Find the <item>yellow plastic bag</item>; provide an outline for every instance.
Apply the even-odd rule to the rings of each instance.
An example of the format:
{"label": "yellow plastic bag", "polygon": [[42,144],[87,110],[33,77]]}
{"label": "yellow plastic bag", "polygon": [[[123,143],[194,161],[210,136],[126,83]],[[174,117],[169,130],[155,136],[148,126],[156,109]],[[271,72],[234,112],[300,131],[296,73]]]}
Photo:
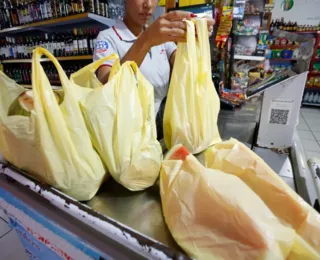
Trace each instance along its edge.
{"label": "yellow plastic bag", "polygon": [[196,154],[206,149],[211,145],[217,142],[221,141],[217,126],[217,119],[220,107],[220,102],[212,81],[210,57],[210,50],[208,38],[207,23],[205,19],[197,19],[195,22],[198,36],[196,41],[194,23],[191,21],[186,21],[187,31],[187,43],[178,43],[178,47],[167,99],[164,116],[164,136],[166,145],[168,149],[177,144],[183,144],[191,153]]}
{"label": "yellow plastic bag", "polygon": [[[113,60],[115,60],[115,67],[118,69],[120,65],[119,63],[119,59],[118,55],[114,53],[108,56],[94,62],[82,68],[70,76],[70,80],[74,83],[82,87],[89,88],[93,89],[94,88],[102,87],[103,85],[96,76],[96,72],[99,67],[106,61]],[[112,72],[113,74],[117,71],[113,70]],[[110,79],[113,75],[110,73]]]}
{"label": "yellow plastic bag", "polygon": [[[96,83],[92,83],[92,77],[96,77],[93,71],[98,68],[103,61],[113,58],[115,56],[110,56],[99,61],[82,69],[83,74],[90,75],[89,77],[79,79],[78,75],[72,75],[71,79],[81,86],[86,86],[95,88],[83,99],[79,102],[95,147],[110,173],[114,179],[125,187],[133,191],[142,190],[153,185],[158,177],[162,158],[162,152],[161,147],[156,137],[156,131],[154,113],[154,93],[152,85],[145,79],[134,62],[126,62],[120,68],[120,63],[118,59],[113,66],[110,74],[108,83],[102,87],[96,87]],[[91,71],[86,74],[85,70]]]}
{"label": "yellow plastic bag", "polygon": [[194,259],[228,259],[232,260],[239,259],[285,259],[289,256],[294,260],[297,253],[291,255],[294,243],[300,249],[306,246],[302,239],[296,235],[295,231],[289,227],[284,226],[259,197],[242,181],[238,177],[215,170],[206,168],[191,154],[182,146],[176,145],[168,154],[162,164],[160,176],[160,192],[164,217],[171,233],[179,245]]}
{"label": "yellow plastic bag", "polygon": [[[0,71],[0,151],[9,162],[28,173],[35,178],[51,185],[78,200],[89,200],[94,196],[106,176],[103,164],[93,147],[77,100],[82,96],[80,89],[69,81],[60,65],[50,52],[42,48],[36,48],[33,54],[32,69],[34,108],[28,116],[13,115],[8,117],[8,111],[11,105],[25,90]],[[54,64],[57,69],[64,91],[62,103],[58,104],[47,77],[40,63],[41,55],[46,55]]]}
{"label": "yellow plastic bag", "polygon": [[297,194],[258,156],[246,146],[240,142],[234,139],[226,141],[209,148],[205,153],[205,163],[206,167],[223,171],[229,173],[238,177],[244,181],[266,204],[277,217],[284,221],[296,231],[312,247],[318,252],[318,259],[320,259],[320,215]]}

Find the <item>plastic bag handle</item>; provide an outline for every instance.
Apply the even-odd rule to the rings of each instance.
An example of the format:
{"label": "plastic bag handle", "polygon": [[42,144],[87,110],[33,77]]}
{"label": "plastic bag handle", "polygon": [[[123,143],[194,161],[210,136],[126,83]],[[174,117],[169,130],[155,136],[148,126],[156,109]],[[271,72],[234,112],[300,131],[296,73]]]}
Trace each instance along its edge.
{"label": "plastic bag handle", "polygon": [[33,87],[36,81],[35,77],[36,73],[36,67],[34,66],[42,66],[40,63],[41,56],[44,55],[51,61],[52,61],[56,68],[58,72],[61,83],[63,88],[67,88],[71,85],[67,83],[69,81],[63,69],[59,63],[53,55],[47,50],[41,47],[37,47],[33,50],[32,65],[32,83]]}
{"label": "plastic bag handle", "polygon": [[105,62],[111,60],[115,60],[116,62],[119,58],[119,57],[116,53],[112,53],[111,55],[104,57],[96,61],[92,64],[92,71],[94,72]]}

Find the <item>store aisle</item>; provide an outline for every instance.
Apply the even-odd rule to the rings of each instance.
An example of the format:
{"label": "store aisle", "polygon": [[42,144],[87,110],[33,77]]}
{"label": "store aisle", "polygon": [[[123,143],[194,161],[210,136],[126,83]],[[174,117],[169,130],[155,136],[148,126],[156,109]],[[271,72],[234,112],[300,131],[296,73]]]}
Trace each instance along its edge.
{"label": "store aisle", "polygon": [[8,225],[8,220],[6,216],[0,208],[0,259],[21,260],[27,260],[28,258],[20,241],[15,231],[11,229]]}
{"label": "store aisle", "polygon": [[298,132],[303,146],[306,154],[306,160],[312,157],[316,157],[320,158],[320,108],[307,108],[303,107],[305,108],[301,108],[300,113],[299,123],[297,127]]}

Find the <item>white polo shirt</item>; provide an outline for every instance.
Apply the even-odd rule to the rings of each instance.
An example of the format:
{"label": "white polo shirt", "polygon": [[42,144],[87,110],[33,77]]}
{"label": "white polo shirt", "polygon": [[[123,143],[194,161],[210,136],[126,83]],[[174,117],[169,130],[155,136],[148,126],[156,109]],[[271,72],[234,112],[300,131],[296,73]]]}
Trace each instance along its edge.
{"label": "white polo shirt", "polygon": [[[171,56],[176,50],[176,46],[172,41],[167,43],[152,47],[145,57],[139,69],[145,77],[154,87],[155,109],[156,114],[162,101],[167,95],[170,77],[170,65],[169,61]],[[127,27],[122,20],[117,20],[113,27],[99,33],[93,58],[94,61],[98,60],[113,53],[117,53],[121,60],[131,47],[137,38]],[[112,66],[114,62],[111,60],[104,63],[105,66]]]}

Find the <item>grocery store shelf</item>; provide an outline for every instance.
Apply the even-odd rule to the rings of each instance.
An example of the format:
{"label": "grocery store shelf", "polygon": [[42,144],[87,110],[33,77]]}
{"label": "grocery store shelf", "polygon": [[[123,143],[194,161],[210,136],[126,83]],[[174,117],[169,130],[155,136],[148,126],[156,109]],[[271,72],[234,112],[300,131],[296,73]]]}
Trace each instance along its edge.
{"label": "grocery store shelf", "polygon": [[319,92],[320,91],[320,87],[316,87],[308,86],[306,85],[305,89],[308,90],[312,91],[316,91]]}
{"label": "grocery store shelf", "polygon": [[239,36],[244,36],[251,37],[259,35],[257,34],[259,33],[252,34],[254,33],[246,33],[234,32],[234,35]]}
{"label": "grocery store shelf", "polygon": [[265,57],[263,56],[251,56],[247,55],[249,56],[245,55],[236,55],[235,54],[234,59],[239,60],[245,60],[260,61],[264,61],[265,59]]}
{"label": "grocery store shelf", "polygon": [[79,14],[63,17],[38,22],[24,25],[0,30],[0,35],[2,34],[15,33],[19,33],[33,30],[38,29],[49,28],[51,27],[67,25],[81,22],[94,21],[104,24],[110,27],[111,26],[115,23],[113,19],[110,19],[105,17],[90,13],[81,13],[83,14]]}
{"label": "grocery store shelf", "polygon": [[291,33],[300,34],[315,34],[319,32],[320,31],[301,31],[303,32],[295,31],[297,32],[293,32]]}
{"label": "grocery store shelf", "polygon": [[275,50],[289,50],[298,48],[300,47],[296,45],[293,45],[289,46],[271,46],[270,49]]}
{"label": "grocery store shelf", "polygon": [[311,76],[320,76],[320,72],[309,72],[308,75]]}
{"label": "grocery store shelf", "polygon": [[302,102],[302,105],[309,106],[313,106],[320,107],[320,104],[316,103],[312,103]]}
{"label": "grocery store shelf", "polygon": [[297,59],[295,58],[286,59],[282,58],[272,58],[269,60],[274,61],[297,61]]}
{"label": "grocery store shelf", "polygon": [[[64,61],[81,60],[90,60],[94,57],[91,55],[83,55],[79,56],[71,56],[57,57],[55,58],[59,61]],[[9,63],[31,63],[32,61],[32,59],[14,59],[12,60],[4,60],[0,62],[4,64]],[[47,58],[43,58],[39,61],[44,62],[51,61]]]}

